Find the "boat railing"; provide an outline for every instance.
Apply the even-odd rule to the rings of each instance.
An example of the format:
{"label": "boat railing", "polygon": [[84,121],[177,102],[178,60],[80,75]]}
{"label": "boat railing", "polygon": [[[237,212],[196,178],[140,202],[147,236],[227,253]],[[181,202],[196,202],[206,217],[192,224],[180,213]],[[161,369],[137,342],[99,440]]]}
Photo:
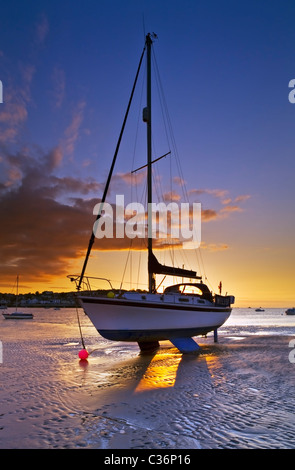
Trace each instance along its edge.
{"label": "boat railing", "polygon": [[80,286],[79,291],[84,293],[82,294],[86,294],[88,293],[92,295],[99,291],[100,291],[100,289],[91,287],[91,281],[92,279],[92,284],[96,281],[105,281],[108,283],[109,287],[113,292],[114,290],[110,280],[106,278],[97,277],[89,276],[84,276],[80,285],[80,280],[81,276],[79,275],[68,275],[67,277],[72,281],[70,282],[75,282],[76,287]]}
{"label": "boat railing", "polygon": [[224,296],[216,294],[215,295],[215,305],[219,307],[230,307],[231,304],[234,304],[235,300],[234,296],[229,296],[231,295]]}

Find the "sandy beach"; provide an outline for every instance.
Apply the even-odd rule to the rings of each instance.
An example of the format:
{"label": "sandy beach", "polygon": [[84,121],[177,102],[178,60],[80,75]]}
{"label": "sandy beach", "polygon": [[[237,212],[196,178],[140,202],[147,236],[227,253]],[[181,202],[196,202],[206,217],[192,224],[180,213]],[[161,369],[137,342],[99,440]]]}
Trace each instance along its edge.
{"label": "sandy beach", "polygon": [[[88,361],[79,361],[78,354],[81,346],[74,308],[58,312],[42,309],[35,313],[34,321],[8,321],[1,318],[0,322],[3,359],[0,365],[1,380],[0,401],[0,449],[60,449],[64,448],[129,449],[295,449],[295,423],[294,404],[295,363],[289,361],[291,349],[289,345],[294,336],[283,332],[277,326],[278,334],[273,331],[250,334],[236,334],[242,327],[231,326],[219,333],[219,343],[214,343],[212,334],[198,340],[203,349],[198,356],[183,355],[168,342],[163,342],[156,354],[140,356],[136,344],[110,342],[100,337],[85,316],[81,316],[84,339],[91,354]],[[286,331],[292,331],[292,319],[290,324]]]}

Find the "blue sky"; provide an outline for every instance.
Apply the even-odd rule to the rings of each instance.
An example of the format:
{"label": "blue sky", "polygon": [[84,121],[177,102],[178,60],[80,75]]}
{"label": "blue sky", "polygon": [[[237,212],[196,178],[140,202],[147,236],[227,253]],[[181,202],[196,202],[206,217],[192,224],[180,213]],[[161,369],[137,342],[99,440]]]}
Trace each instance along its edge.
{"label": "blue sky", "polygon": [[[295,55],[294,2],[288,1],[134,1],[12,1],[0,7],[0,78],[2,82],[4,102],[0,104],[0,197],[1,219],[6,230],[1,236],[1,290],[6,292],[17,272],[25,275],[24,290],[45,290],[49,287],[66,286],[65,276],[74,259],[78,267],[88,243],[87,223],[91,232],[93,200],[100,197],[113,154],[147,32],[157,32],[154,48],[187,188],[205,208],[216,215],[202,224],[202,235],[204,258],[215,288],[221,277],[240,299],[247,302],[249,298],[275,302],[295,300],[294,291],[294,142],[295,108],[288,100],[288,82],[295,77]],[[130,132],[115,169],[117,182],[110,197],[123,188],[124,182],[119,176],[131,168],[133,148]],[[141,148],[136,154],[136,165],[144,164]],[[130,124],[137,127],[138,109],[130,117]],[[165,144],[160,141],[157,152],[165,153]],[[274,293],[272,283],[277,285]]]}

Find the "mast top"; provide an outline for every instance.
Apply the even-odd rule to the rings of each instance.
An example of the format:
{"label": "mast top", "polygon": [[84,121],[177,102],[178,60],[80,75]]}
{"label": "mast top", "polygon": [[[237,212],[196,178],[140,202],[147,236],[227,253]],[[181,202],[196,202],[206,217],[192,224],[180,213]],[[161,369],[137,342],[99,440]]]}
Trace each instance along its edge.
{"label": "mast top", "polygon": [[148,33],[146,36],[146,43],[150,42],[149,43],[151,44],[154,40],[158,39],[158,38],[157,34],[153,32],[154,33]]}

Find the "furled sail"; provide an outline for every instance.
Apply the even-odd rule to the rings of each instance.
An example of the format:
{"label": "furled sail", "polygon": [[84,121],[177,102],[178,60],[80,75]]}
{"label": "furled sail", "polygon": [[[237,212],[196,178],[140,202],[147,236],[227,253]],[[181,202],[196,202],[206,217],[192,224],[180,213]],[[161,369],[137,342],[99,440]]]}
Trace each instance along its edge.
{"label": "furled sail", "polygon": [[148,265],[148,269],[149,273],[157,274],[161,274],[175,276],[185,277],[190,278],[201,279],[201,276],[197,276],[197,274],[195,271],[163,265],[160,263],[152,252],[149,253]]}

